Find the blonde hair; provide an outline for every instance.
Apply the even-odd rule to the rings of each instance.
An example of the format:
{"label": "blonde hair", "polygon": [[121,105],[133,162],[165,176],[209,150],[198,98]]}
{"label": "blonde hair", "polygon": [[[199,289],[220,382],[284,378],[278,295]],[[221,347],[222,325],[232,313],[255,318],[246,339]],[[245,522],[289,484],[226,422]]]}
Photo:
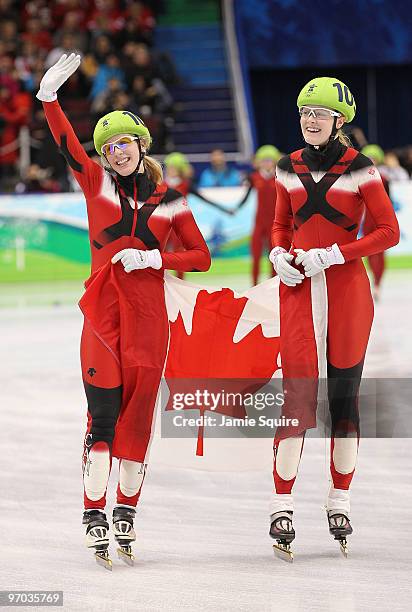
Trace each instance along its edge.
{"label": "blonde hair", "polygon": [[337,131],[337,136],[341,144],[342,144],[347,147],[351,147],[352,145],[350,138],[345,134],[341,128],[340,127]]}
{"label": "blonde hair", "polygon": [[163,180],[163,170],[161,164],[151,156],[145,155],[143,162],[144,166],[149,178],[156,184],[160,184]]}
{"label": "blonde hair", "polygon": [[[146,154],[143,159],[143,164],[149,178],[151,180],[157,185],[163,181],[163,170],[161,164],[156,160],[152,157]],[[109,163],[103,154],[100,157],[103,167],[108,170],[113,170]],[[146,138],[140,138],[141,141],[145,146],[146,151],[148,151],[150,147],[151,141]]]}

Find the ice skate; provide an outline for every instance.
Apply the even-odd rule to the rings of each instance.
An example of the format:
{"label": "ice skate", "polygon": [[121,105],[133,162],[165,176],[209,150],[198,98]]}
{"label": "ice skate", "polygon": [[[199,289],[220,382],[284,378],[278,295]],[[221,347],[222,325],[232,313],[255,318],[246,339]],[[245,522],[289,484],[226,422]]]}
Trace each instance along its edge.
{"label": "ice skate", "polygon": [[133,523],[135,515],[135,509],[128,507],[118,506],[113,509],[113,531],[116,541],[119,545],[117,550],[119,558],[127,564],[131,566],[134,565],[134,556],[132,553],[131,543],[136,540],[136,534],[133,527]]}
{"label": "ice skate", "polygon": [[97,563],[106,569],[112,571],[112,562],[109,556],[108,551],[109,542],[108,533],[109,525],[104,512],[99,510],[86,510],[83,515],[83,524],[87,525],[86,534],[86,547],[94,549],[95,558]]}
{"label": "ice skate", "polygon": [[271,524],[269,534],[277,543],[273,545],[274,555],[281,559],[288,562],[293,562],[293,553],[290,548],[291,543],[295,537],[295,533],[292,522],[293,512],[291,511],[280,511],[271,515]]}
{"label": "ice skate", "polygon": [[345,510],[327,510],[327,515],[329,526],[329,531],[335,540],[339,541],[341,551],[345,559],[348,555],[348,547],[346,537],[351,534],[352,534],[353,530],[350,524],[350,520],[348,514]]}

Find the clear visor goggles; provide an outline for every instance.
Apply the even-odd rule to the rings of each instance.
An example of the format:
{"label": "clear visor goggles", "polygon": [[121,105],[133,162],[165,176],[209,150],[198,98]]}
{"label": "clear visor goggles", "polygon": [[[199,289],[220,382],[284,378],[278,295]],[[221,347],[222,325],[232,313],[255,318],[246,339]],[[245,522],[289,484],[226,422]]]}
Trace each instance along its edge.
{"label": "clear visor goggles", "polygon": [[116,147],[123,152],[133,141],[138,141],[138,137],[128,136],[127,135],[121,137],[114,141],[103,145],[101,150],[106,157],[108,154],[113,155]]}
{"label": "clear visor goggles", "polygon": [[328,119],[331,117],[339,117],[342,115],[338,112],[334,111],[330,109],[319,107],[319,108],[303,106],[299,108],[299,115],[306,119],[312,117],[315,119],[319,119],[323,120]]}

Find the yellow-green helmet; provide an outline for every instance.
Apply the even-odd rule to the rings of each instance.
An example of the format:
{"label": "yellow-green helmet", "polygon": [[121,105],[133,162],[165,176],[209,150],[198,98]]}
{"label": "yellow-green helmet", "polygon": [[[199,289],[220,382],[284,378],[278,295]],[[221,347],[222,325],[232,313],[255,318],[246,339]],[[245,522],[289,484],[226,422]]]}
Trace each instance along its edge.
{"label": "yellow-green helmet", "polygon": [[263,145],[256,151],[255,156],[255,160],[258,161],[266,159],[272,160],[276,162],[283,156],[278,149],[272,145]]}
{"label": "yellow-green helmet", "polygon": [[129,111],[121,110],[117,110],[111,112],[100,118],[95,127],[93,135],[95,149],[99,155],[103,154],[101,150],[104,143],[110,138],[118,134],[132,134],[139,137],[143,137],[151,140],[150,132],[142,120],[136,115]]}
{"label": "yellow-green helmet", "polygon": [[348,123],[352,121],[355,116],[356,110],[355,100],[348,87],[341,80],[331,77],[319,77],[311,80],[304,86],[299,94],[297,101],[298,108],[308,105],[324,107],[340,112],[345,118]]}
{"label": "yellow-green helmet", "polygon": [[375,144],[369,144],[361,149],[361,153],[370,158],[379,165],[384,163],[384,151],[379,145]]}
{"label": "yellow-green helmet", "polygon": [[188,159],[184,154],[177,152],[173,152],[165,157],[164,162],[166,168],[173,167],[180,171],[185,171],[189,167],[189,163]]}

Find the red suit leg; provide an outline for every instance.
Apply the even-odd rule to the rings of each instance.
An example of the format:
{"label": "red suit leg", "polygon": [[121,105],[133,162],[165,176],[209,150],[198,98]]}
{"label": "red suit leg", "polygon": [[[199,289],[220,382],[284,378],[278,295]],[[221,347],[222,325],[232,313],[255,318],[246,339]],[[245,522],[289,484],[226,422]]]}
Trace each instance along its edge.
{"label": "red suit leg", "polygon": [[112,445],[115,431],[115,427],[120,411],[122,393],[121,374],[119,364],[113,355],[96,336],[87,322],[85,322],[81,341],[81,362],[83,381],[88,403],[88,417],[87,428],[84,445],[83,463],[84,485],[84,503],[85,509],[104,509],[106,501],[106,489],[111,467],[112,455]]}
{"label": "red suit leg", "polygon": [[332,432],[331,441],[331,475],[335,489],[348,489],[354,474],[359,440],[359,424],[358,395],[364,360],[373,319],[373,304],[368,277],[361,261],[355,260],[342,266],[336,266],[326,271],[328,294],[328,390]]}

